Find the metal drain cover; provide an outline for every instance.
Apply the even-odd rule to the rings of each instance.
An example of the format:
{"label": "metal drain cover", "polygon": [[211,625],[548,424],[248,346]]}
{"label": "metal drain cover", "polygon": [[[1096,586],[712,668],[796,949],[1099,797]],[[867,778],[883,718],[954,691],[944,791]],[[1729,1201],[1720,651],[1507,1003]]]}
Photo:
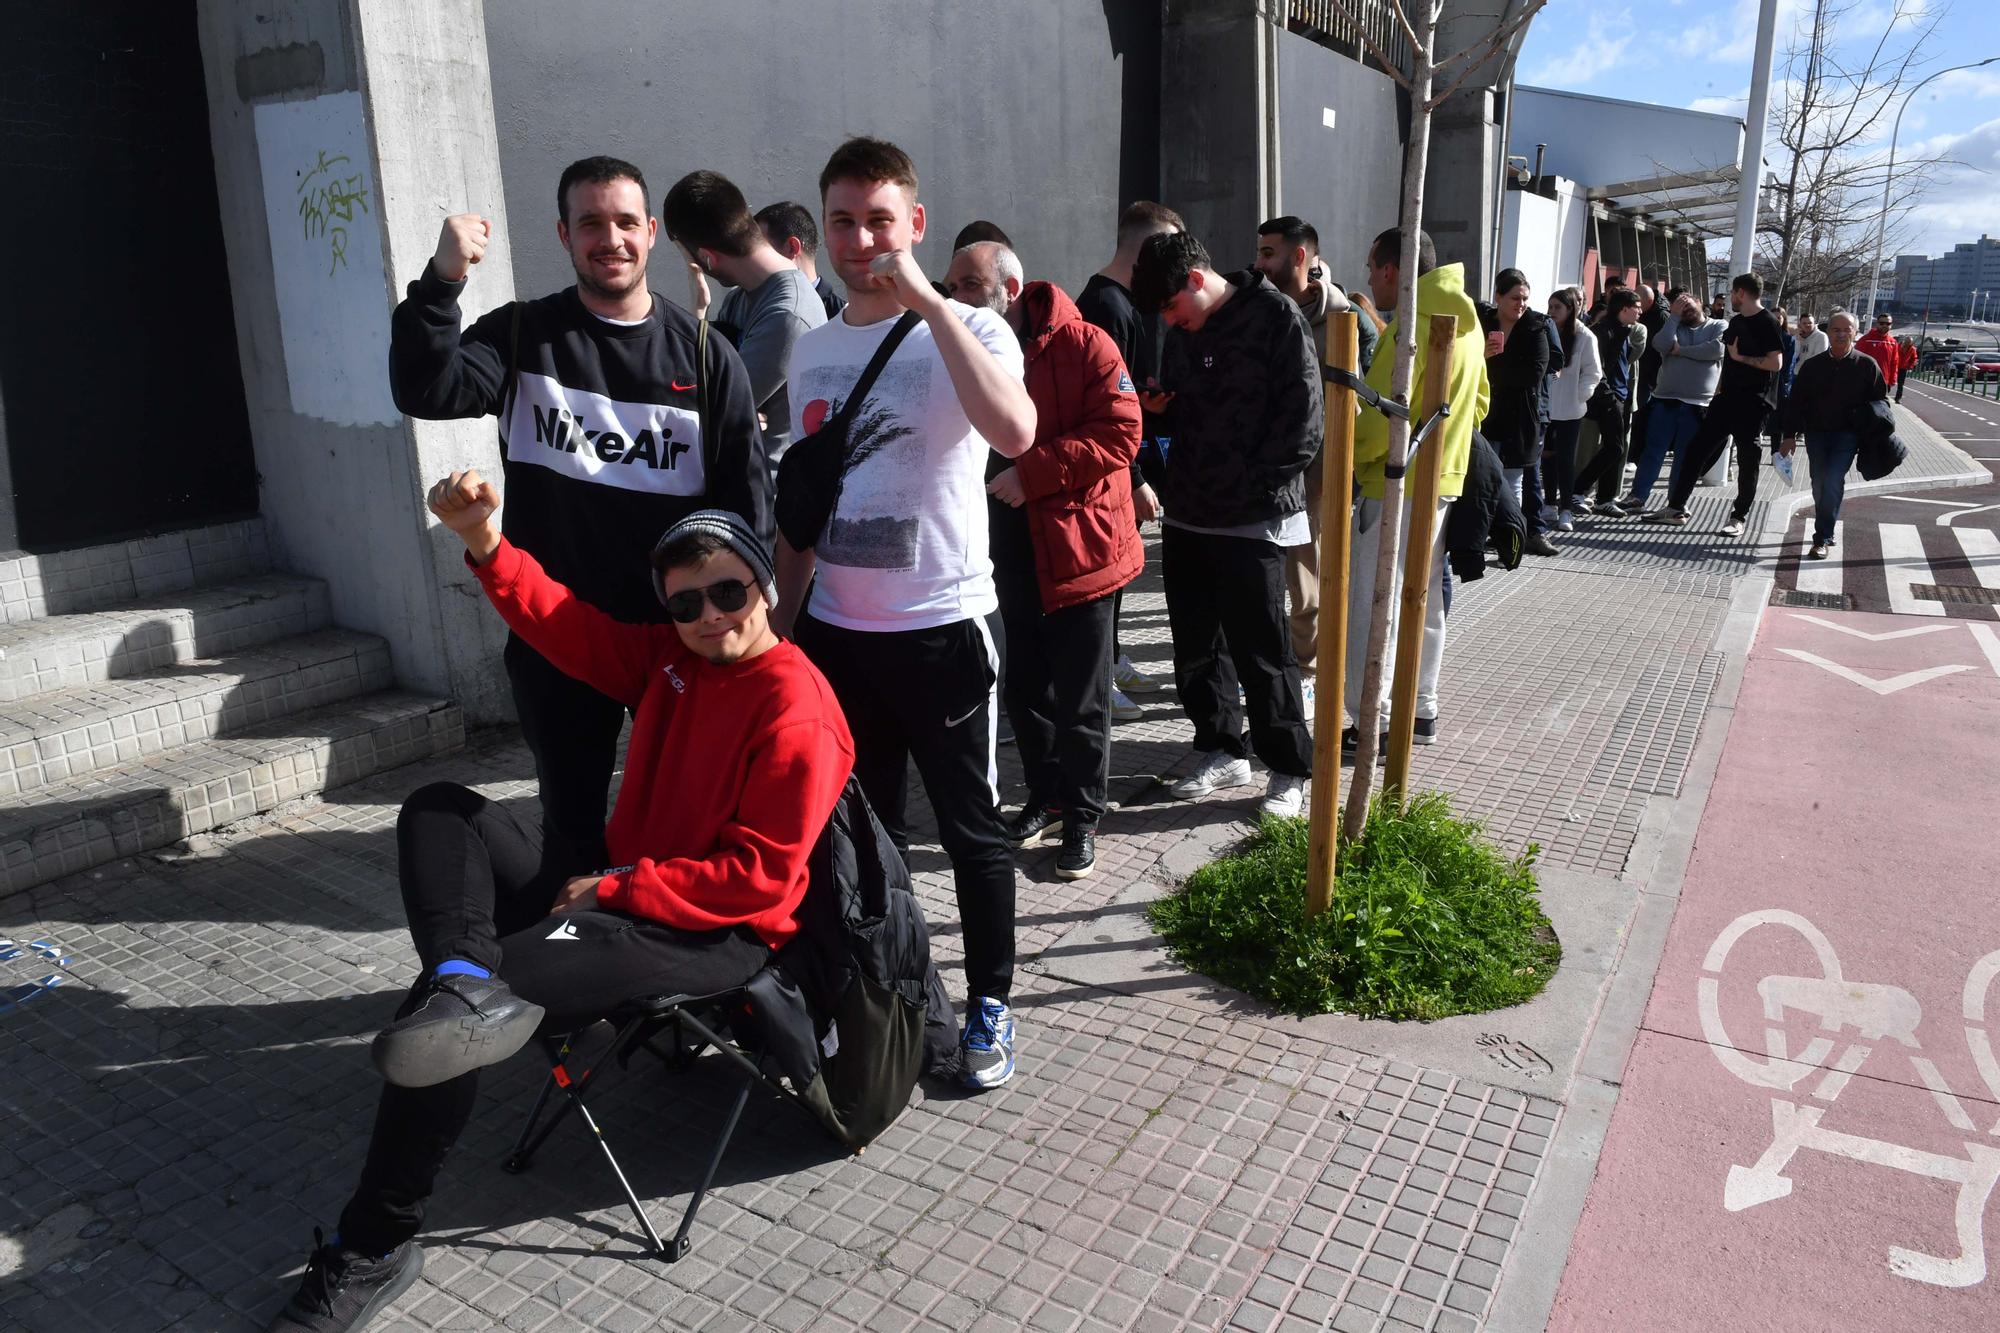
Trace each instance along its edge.
{"label": "metal drain cover", "polygon": [[1972,587],[1953,585],[1911,584],[1911,595],[1916,599],[1968,605],[2000,605],[2000,588]]}
{"label": "metal drain cover", "polygon": [[[1802,592],[1795,589],[1774,589],[1770,604],[1780,606],[1843,610],[1849,607],[1849,597],[1841,593]],[[1924,594],[1919,591],[1915,595],[1920,597]]]}

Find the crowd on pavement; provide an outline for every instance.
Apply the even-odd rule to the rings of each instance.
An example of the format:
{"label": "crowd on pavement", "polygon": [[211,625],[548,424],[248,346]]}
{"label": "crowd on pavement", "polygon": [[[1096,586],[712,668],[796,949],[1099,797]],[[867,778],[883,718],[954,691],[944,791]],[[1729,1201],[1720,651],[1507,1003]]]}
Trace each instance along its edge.
{"label": "crowd on pavement", "polygon": [[[417,1280],[425,1199],[474,1107],[479,1073],[542,1034],[575,1030],[639,994],[717,994],[742,985],[796,934],[815,842],[852,779],[896,849],[908,853],[907,779],[914,764],[952,871],[963,935],[966,1009],[954,1074],[974,1090],[998,1088],[1016,1072],[1014,850],[1060,840],[1059,878],[1092,874],[1115,723],[1168,685],[1122,651],[1119,594],[1146,566],[1141,525],[1157,520],[1176,699],[1194,728],[1193,754],[1170,788],[1189,801],[1265,779],[1262,813],[1298,815],[1312,771],[1326,342],[1334,315],[1357,313],[1360,374],[1386,398],[1402,321],[1457,318],[1447,417],[1431,439],[1442,465],[1416,706],[1416,742],[1436,743],[1452,569],[1474,578],[1511,513],[1521,550],[1545,557],[1583,523],[1632,516],[1685,525],[1694,482],[1733,442],[1740,476],[1730,535],[1755,501],[1763,430],[1787,456],[1804,437],[1821,506],[1814,553],[1828,544],[1855,438],[1850,409],[1882,399],[1905,365],[1886,316],[1862,339],[1846,311],[1790,332],[1751,274],[1734,280],[1726,324],[1694,293],[1607,282],[1593,300],[1574,285],[1537,297],[1513,268],[1482,299],[1424,235],[1382,230],[1353,291],[1331,280],[1309,221],[1281,216],[1226,244],[1255,250],[1251,265],[1226,272],[1169,206],[1140,200],[1116,217],[1108,261],[1073,298],[989,221],[961,231],[936,282],[917,264],[927,220],[912,159],[888,141],[855,137],[834,150],[819,178],[819,209],[783,200],[756,210],[723,174],[697,170],[653,203],[640,168],[609,156],[573,162],[557,183],[558,229],[576,284],[463,321],[460,302],[493,237],[481,216],[453,215],[392,318],[391,392],[415,418],[497,418],[503,478],[453,471],[427,497],[509,631],[503,658],[542,798],[539,822],[525,822],[464,786],[432,785],[410,796],[398,821],[399,876],[421,974],[371,1050],[385,1085],[360,1180],[273,1329],[361,1329]],[[1355,421],[1348,662],[1364,662],[1379,544],[1389,460],[1389,419],[1370,409]],[[686,306],[654,294],[647,265],[663,230],[684,263]],[[1028,791],[1012,815],[1002,811],[997,752],[1010,728]],[[1357,750],[1356,721],[1376,716],[1355,669],[1345,683],[1343,751]],[[1667,454],[1674,455],[1664,509],[1647,509]],[[608,823],[604,811],[629,718],[624,774]],[[1414,268],[1415,310],[1398,309],[1406,265]]]}

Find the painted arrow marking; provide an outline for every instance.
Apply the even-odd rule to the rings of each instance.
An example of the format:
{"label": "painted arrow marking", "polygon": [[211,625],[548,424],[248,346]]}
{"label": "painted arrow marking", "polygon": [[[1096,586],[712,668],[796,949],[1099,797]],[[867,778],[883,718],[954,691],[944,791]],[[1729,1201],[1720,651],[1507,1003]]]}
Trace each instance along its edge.
{"label": "painted arrow marking", "polygon": [[[1996,635],[1994,628],[1983,624],[1973,623],[1967,626],[1996,675],[2000,677],[2000,635]],[[2000,1088],[1995,1088],[1996,1093],[2000,1095]]]}
{"label": "painted arrow marking", "polygon": [[1793,613],[1794,617],[1832,630],[1871,642],[1882,642],[1918,636],[1958,628],[1954,625],[1925,625],[1912,628],[1874,633],[1807,614]]}
{"label": "painted arrow marking", "polygon": [[1863,687],[1880,696],[1886,696],[1944,676],[1974,669],[1967,665],[1946,665],[1905,673],[1884,679],[1878,680],[1845,666],[1800,650],[1785,648],[1778,651],[1820,668]]}

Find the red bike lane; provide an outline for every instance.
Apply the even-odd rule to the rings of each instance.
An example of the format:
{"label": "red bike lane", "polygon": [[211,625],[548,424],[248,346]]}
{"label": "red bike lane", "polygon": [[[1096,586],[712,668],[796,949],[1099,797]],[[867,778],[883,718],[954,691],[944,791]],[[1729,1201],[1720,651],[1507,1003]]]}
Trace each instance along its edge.
{"label": "red bike lane", "polygon": [[1657,977],[1560,1287],[1550,1328],[1585,1333],[1633,1330],[2000,1330],[2000,869],[1993,814],[2000,806],[2000,629],[1989,623],[1772,608],[1767,610],[1750,657]]}

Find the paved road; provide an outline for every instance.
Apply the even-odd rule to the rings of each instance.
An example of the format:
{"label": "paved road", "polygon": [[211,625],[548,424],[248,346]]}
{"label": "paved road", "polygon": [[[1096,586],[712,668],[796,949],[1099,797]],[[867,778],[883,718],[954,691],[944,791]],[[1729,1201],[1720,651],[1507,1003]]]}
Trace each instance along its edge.
{"label": "paved road", "polygon": [[[1780,554],[1774,603],[1788,606],[1992,621],[2000,618],[2000,482],[1982,486],[1857,498],[1844,504],[1832,558],[1819,563],[1802,559],[1812,530],[1813,512],[1809,506],[1793,517]],[[1953,444],[1990,466],[2000,466],[2000,402],[1912,383],[1903,402]]]}
{"label": "paved road", "polygon": [[1989,1275],[1985,1228],[2000,1167],[2000,1072],[1986,1031],[2000,1016],[2000,928],[1991,911],[1990,811],[2000,792],[2000,631],[1985,623],[1770,609],[1753,650],[1669,938],[1551,1321],[1553,1330],[1950,1330],[2000,1327],[2000,1281]]}

